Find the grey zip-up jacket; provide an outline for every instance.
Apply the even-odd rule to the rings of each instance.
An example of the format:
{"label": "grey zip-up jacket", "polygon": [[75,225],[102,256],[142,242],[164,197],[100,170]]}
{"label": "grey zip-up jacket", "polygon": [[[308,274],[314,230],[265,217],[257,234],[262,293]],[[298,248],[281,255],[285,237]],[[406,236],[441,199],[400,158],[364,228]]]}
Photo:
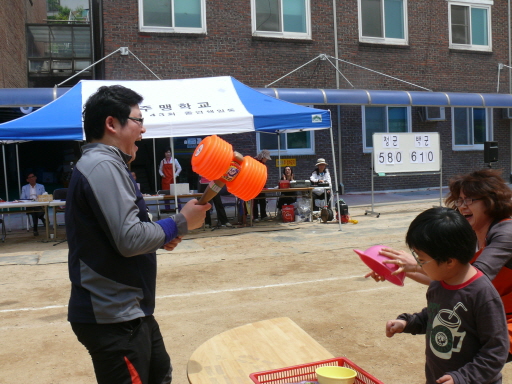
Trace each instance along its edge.
{"label": "grey zip-up jacket", "polygon": [[131,175],[127,166],[130,157],[115,147],[96,143],[83,146],[83,156],[76,165],[71,178],[66,199],[66,229],[69,246],[68,266],[70,279],[72,284],[68,313],[69,322],[88,323],[118,323],[153,314],[155,303],[156,279],[156,250],[176,237],[187,233],[187,223],[183,215],[179,214],[173,219],[168,218],[157,222],[149,222],[145,202]]}

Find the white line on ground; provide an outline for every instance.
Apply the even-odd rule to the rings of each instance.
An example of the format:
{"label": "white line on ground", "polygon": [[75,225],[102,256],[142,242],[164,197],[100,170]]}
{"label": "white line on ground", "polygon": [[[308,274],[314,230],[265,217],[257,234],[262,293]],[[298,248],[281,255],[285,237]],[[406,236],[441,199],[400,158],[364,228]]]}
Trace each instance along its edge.
{"label": "white line on ground", "polygon": [[[160,299],[182,297],[189,297],[194,296],[215,294],[233,292],[237,292],[261,289],[286,287],[298,285],[324,282],[360,278],[360,274],[355,276],[337,277],[296,282],[266,285],[260,286],[244,287],[220,290],[215,290],[199,292],[190,292],[179,294],[158,296],[155,298]],[[68,305],[56,305],[52,306],[24,308],[0,310],[0,313],[14,312],[31,311],[43,310],[47,309],[66,308]],[[387,285],[370,289],[349,291],[347,292],[365,292],[389,288],[390,286]]]}
{"label": "white line on ground", "polygon": [[[297,282],[276,284],[248,287],[244,287],[213,291],[193,292],[161,296],[156,299],[163,298],[186,297],[202,295],[222,293],[229,292],[236,292],[253,290],[269,288],[284,287],[292,286],[296,285],[316,283],[322,282],[342,280],[352,279],[362,277],[359,275],[354,276],[336,277],[322,279],[312,280]],[[359,292],[357,291],[349,291],[352,292]],[[369,290],[375,290],[374,288]],[[375,288],[378,289],[383,289],[381,288]]]}
{"label": "white line on ground", "polygon": [[24,311],[33,311],[58,308],[64,308],[68,306],[66,305],[56,305],[54,306],[38,307],[24,308],[12,309],[0,310],[0,314],[1,313]]}

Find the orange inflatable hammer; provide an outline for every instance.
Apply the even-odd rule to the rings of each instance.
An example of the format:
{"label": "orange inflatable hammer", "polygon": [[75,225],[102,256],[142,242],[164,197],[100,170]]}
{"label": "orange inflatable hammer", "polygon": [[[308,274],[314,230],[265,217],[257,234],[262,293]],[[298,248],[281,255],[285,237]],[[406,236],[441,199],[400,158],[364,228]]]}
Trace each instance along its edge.
{"label": "orange inflatable hammer", "polygon": [[226,185],[229,192],[241,199],[247,201],[256,197],[262,191],[267,179],[267,170],[266,166],[249,156],[242,157],[240,153],[234,151],[231,145],[216,135],[211,135],[202,140],[196,148],[192,157],[192,167],[194,172],[210,180],[212,180],[198,202],[200,205],[205,204],[209,201]]}

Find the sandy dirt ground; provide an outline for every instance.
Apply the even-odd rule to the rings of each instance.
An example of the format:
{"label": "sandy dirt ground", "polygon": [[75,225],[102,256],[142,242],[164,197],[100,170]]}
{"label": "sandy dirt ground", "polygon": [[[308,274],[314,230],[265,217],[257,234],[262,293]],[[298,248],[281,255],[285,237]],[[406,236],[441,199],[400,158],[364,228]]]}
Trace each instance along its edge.
{"label": "sandy dirt ground", "polygon": [[[156,317],[159,322],[173,363],[175,384],[187,384],[186,364],[193,351],[216,334],[249,323],[277,317],[289,317],[334,355],[348,358],[386,384],[424,384],[424,336],[400,335],[390,338],[385,337],[385,322],[403,312],[419,312],[425,305],[426,287],[411,281],[400,287],[387,283],[378,283],[362,278],[368,270],[353,251],[381,243],[405,250],[403,241],[409,222],[429,204],[381,207],[381,218],[366,216],[363,208],[351,209],[352,218],[359,220],[359,224],[345,224],[339,232],[338,223],[258,224],[254,232],[249,229],[221,229],[213,231],[196,231],[172,253],[162,252],[159,258]],[[10,236],[0,247],[0,383],[82,384],[95,382],[92,365],[85,349],[76,339],[66,319],[70,284],[67,275],[66,244],[43,243],[27,236]],[[512,384],[512,364],[504,368],[504,384]]]}

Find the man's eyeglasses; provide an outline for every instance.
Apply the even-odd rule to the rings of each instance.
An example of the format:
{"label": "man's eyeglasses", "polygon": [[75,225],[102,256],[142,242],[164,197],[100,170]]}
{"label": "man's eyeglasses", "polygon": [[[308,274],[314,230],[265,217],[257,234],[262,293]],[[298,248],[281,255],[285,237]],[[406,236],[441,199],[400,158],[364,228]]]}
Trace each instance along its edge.
{"label": "man's eyeglasses", "polygon": [[26,177],[29,179],[37,177],[34,175]]}
{"label": "man's eyeglasses", "polygon": [[464,203],[467,207],[468,206],[472,205],[474,201],[483,199],[481,198],[469,198],[467,197],[463,199],[462,198],[458,198],[454,203],[456,207],[459,207],[463,205]]}
{"label": "man's eyeglasses", "polygon": [[128,117],[128,119],[132,120],[138,123],[142,126],[144,122],[144,118]]}
{"label": "man's eyeglasses", "polygon": [[411,252],[417,263],[420,267],[424,267],[422,266],[424,265],[432,261],[434,259],[426,261],[422,262],[420,261],[418,256],[414,250],[411,250]]}

